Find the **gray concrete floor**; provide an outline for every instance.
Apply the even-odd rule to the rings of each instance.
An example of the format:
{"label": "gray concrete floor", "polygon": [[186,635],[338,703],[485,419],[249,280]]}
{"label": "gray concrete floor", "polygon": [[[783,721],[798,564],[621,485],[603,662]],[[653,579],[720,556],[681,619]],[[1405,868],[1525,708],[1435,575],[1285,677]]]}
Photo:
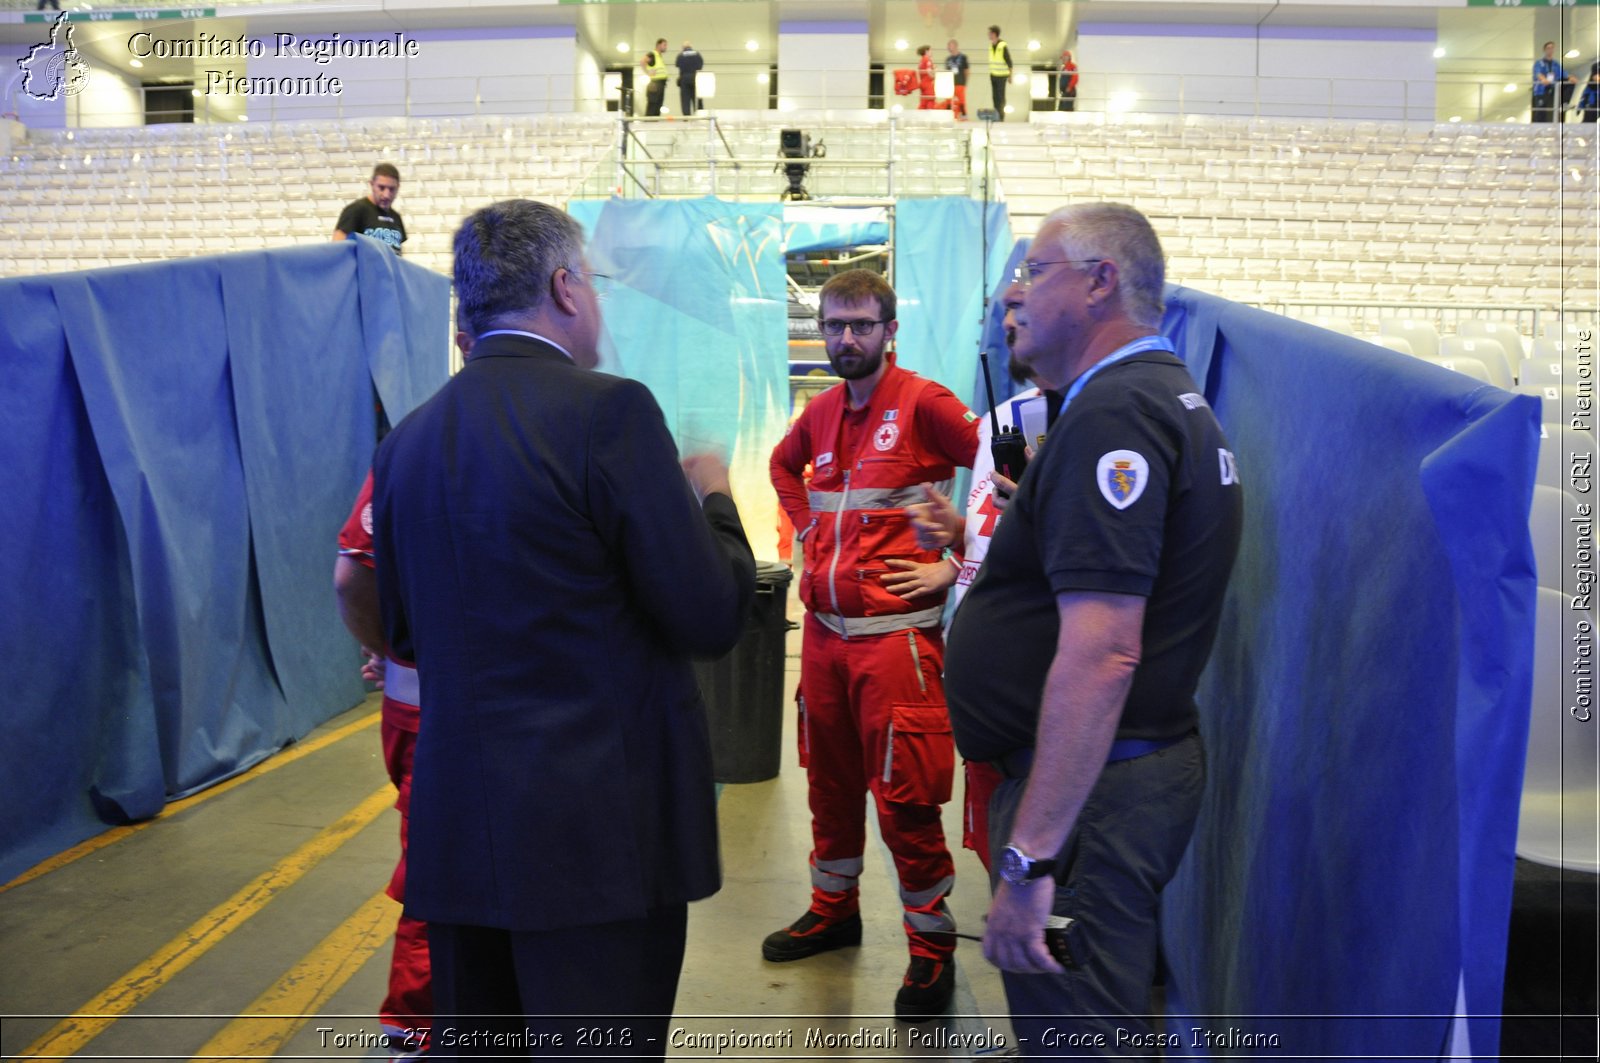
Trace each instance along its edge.
{"label": "gray concrete floor", "polygon": [[[384,993],[395,905],[363,940],[346,924],[385,884],[396,854],[398,817],[388,808],[289,882],[270,882],[258,889],[259,909],[231,926],[224,921],[245,909],[234,897],[258,877],[282,864],[283,860],[386,786],[375,724],[167,817],[82,858],[0,893],[0,1055],[17,1059],[52,1035],[55,1052],[102,1059],[192,1059],[259,997],[273,991],[313,990],[312,1018],[295,1018],[269,1002],[253,1030],[278,1039],[271,1049],[226,1058],[348,1059],[373,1057],[374,1012]],[[792,695],[798,669],[799,634],[789,636],[783,766],[776,780],[724,787],[719,801],[725,883],[720,894],[690,907],[688,951],[677,1003],[679,1039],[673,1058],[974,1058],[973,1044],[1013,1043],[998,975],[969,941],[958,949],[957,993],[951,1017],[913,1027],[892,1020],[893,1001],[907,958],[889,856],[873,828],[863,885],[864,945],[792,963],[770,965],[759,956],[761,937],[799,916],[808,902],[809,819],[803,774],[795,764]],[[960,848],[960,785],[944,819],[958,868],[951,904],[962,929],[978,933],[987,904],[987,884],[976,856]],[[705,1047],[716,1034],[769,1037],[779,1047]],[[331,935],[337,962],[304,969],[296,966]],[[326,724],[319,734],[375,713],[375,697]],[[62,1019],[91,1011],[119,1017],[103,1024]]]}

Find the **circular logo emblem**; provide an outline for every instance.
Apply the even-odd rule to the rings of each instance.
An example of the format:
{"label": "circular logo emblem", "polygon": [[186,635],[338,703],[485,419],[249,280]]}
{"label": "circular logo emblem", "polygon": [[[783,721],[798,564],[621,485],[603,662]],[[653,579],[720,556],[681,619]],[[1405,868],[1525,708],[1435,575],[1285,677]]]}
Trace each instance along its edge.
{"label": "circular logo emblem", "polygon": [[899,439],[899,429],[896,423],[890,422],[885,422],[874,432],[874,447],[880,451],[887,451],[893,448]]}
{"label": "circular logo emblem", "polygon": [[369,501],[361,510],[360,519],[361,526],[366,534],[370,536],[373,530],[372,513],[372,505]]}
{"label": "circular logo emblem", "polygon": [[52,98],[56,91],[64,88],[67,95],[77,95],[85,89],[91,72],[90,67],[75,48],[54,56],[49,62],[46,69],[46,83],[51,86]]}

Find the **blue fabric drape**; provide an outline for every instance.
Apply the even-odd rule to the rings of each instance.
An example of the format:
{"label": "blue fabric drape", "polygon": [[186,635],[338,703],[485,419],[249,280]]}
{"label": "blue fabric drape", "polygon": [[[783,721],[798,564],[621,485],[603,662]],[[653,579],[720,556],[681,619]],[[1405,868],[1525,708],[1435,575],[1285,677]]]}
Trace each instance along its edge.
{"label": "blue fabric drape", "polygon": [[682,451],[718,451],[730,461],[734,492],[757,556],[776,554],[777,507],[766,472],[771,449],[786,428],[789,409],[787,362],[787,295],[782,243],[783,210],[779,204],[735,203],[708,198],[670,201],[612,200],[571,204],[590,237],[586,254],[591,268],[614,278],[603,312],[602,369],[639,380],[651,388]]}
{"label": "blue fabric drape", "polygon": [[0,528],[3,665],[20,680],[12,705],[13,733],[28,738],[0,752],[0,785],[9,813],[0,849],[0,881],[110,823],[153,816],[165,802],[242,770],[361,698],[354,651],[337,618],[330,577],[335,538],[372,454],[374,379],[387,380],[394,418],[444,380],[447,370],[448,282],[361,240],[0,283],[0,373],[4,373],[6,498],[23,501],[29,517]]}
{"label": "blue fabric drape", "polygon": [[[1164,900],[1164,950],[1174,972],[1167,999],[1184,1047],[1193,1055],[1432,1057],[1444,1051],[1463,980],[1474,1055],[1494,1056],[1530,691],[1535,579],[1527,525],[1538,433],[1538,403],[1350,338],[1180,288],[1170,290],[1167,324],[1234,444],[1246,501],[1245,533],[1215,652],[1199,692],[1210,779],[1192,850]],[[1192,1047],[1187,1031],[1194,1027],[1280,1036],[1279,1046]]]}
{"label": "blue fabric drape", "polygon": [[[896,205],[894,243],[894,283],[899,301],[898,364],[944,384],[978,410],[984,407],[983,399],[967,393],[977,370],[977,351],[984,324],[983,291],[993,291],[1005,275],[1005,267],[1014,247],[1008,217],[1003,204],[990,204],[985,218],[982,203],[966,198],[903,199]],[[987,264],[983,264],[985,240],[988,248]]]}

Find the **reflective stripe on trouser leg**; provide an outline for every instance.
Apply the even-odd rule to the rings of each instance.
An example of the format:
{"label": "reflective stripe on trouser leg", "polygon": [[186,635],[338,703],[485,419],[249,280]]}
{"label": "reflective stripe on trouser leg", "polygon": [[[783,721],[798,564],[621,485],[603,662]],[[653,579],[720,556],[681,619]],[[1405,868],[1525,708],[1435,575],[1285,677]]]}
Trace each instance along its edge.
{"label": "reflective stripe on trouser leg", "polygon": [[855,915],[859,909],[858,883],[863,867],[863,857],[820,861],[814,852],[811,858],[812,910],[827,920],[835,921]]}
{"label": "reflective stripe on trouser leg", "polygon": [[948,875],[935,886],[914,892],[901,888],[901,898],[904,909],[904,923],[911,953],[941,959],[948,957],[955,949],[956,939],[948,932],[956,930],[956,924],[945,900],[953,885],[954,875]]}

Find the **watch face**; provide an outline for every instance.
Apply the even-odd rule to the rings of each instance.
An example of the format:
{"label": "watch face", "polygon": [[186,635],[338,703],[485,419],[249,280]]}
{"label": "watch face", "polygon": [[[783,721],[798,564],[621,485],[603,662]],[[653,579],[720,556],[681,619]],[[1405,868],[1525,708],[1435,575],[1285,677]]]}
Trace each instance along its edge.
{"label": "watch face", "polygon": [[1031,861],[1018,849],[1013,846],[1008,846],[1003,849],[1001,856],[1000,871],[1002,879],[1013,885],[1024,885]]}

